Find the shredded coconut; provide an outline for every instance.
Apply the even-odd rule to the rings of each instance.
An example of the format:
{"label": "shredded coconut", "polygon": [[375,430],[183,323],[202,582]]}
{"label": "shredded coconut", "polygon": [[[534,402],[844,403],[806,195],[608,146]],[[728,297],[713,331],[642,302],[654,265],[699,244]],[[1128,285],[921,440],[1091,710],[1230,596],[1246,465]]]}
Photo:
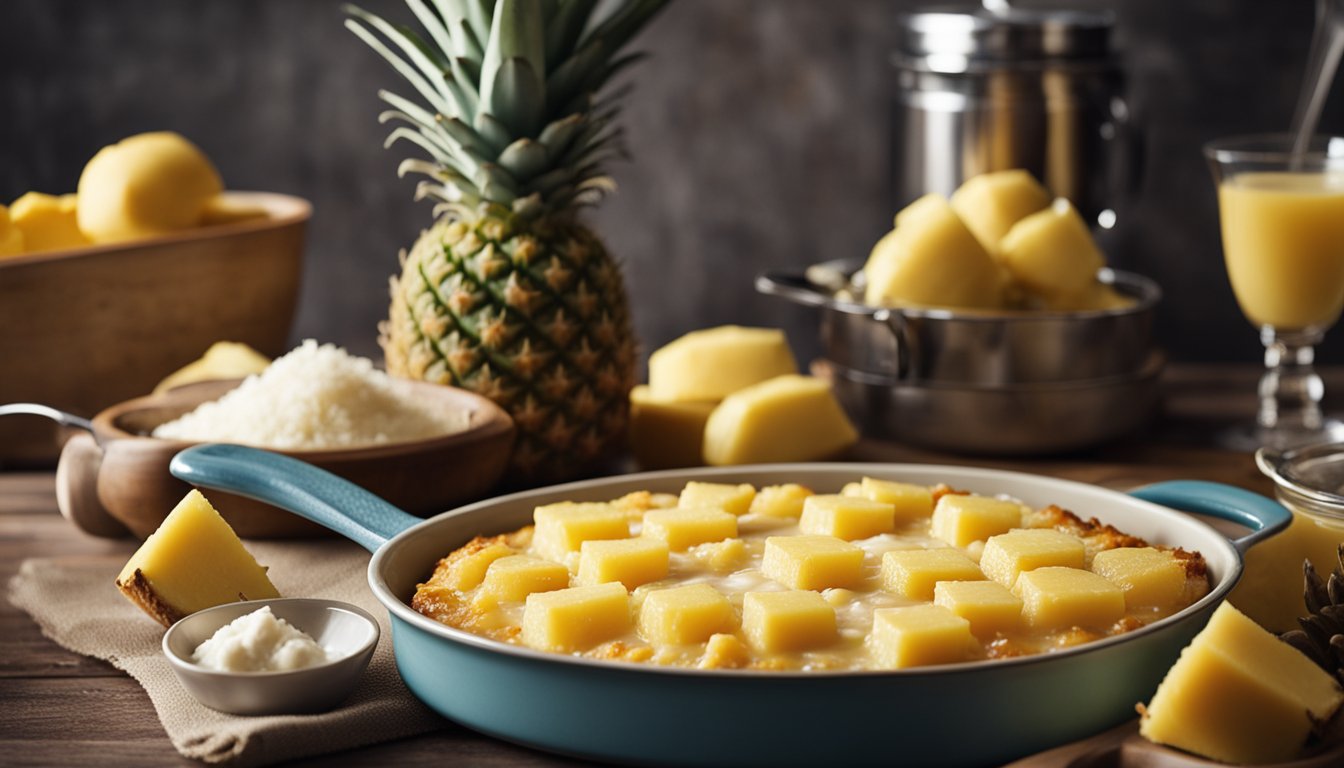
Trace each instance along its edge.
{"label": "shredded coconut", "polygon": [[153,437],[197,441],[230,442],[274,449],[313,450],[362,446],[420,439],[463,431],[468,425],[468,414],[460,409],[449,411],[410,399],[395,389],[390,376],[374,368],[370,360],[350,355],[333,344],[319,345],[311,339],[275,361],[263,372],[249,377],[231,392],[153,430]]}

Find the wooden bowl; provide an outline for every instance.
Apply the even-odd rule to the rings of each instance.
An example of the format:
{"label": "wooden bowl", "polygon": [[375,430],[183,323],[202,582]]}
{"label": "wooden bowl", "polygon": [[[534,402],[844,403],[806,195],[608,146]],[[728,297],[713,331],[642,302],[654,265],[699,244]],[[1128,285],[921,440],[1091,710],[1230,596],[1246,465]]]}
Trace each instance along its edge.
{"label": "wooden bowl", "polygon": [[[468,412],[468,428],[463,431],[426,439],[346,449],[303,451],[277,451],[323,468],[361,486],[413,515],[427,516],[488,495],[506,469],[515,430],[509,415],[490,400],[465,390],[421,382],[394,380],[393,384],[409,396],[447,410]],[[148,437],[153,429],[236,387],[241,379],[198,383],[113,405],[92,418],[94,434],[101,451],[89,451],[73,441],[62,458],[62,482],[71,486],[57,492],[76,503],[88,504],[88,494],[79,494],[77,487],[93,481],[98,505],[139,539],[149,536],[191,487],[169,475],[168,465],[173,456],[196,442]],[[328,530],[290,513],[247,498],[211,491],[206,496],[240,536],[251,538],[290,538],[331,535]],[[101,518],[103,512],[85,507],[66,512],[70,519],[95,536],[117,531],[114,525],[98,526],[84,522]]]}
{"label": "wooden bowl", "polygon": [[[190,230],[145,240],[0,259],[0,402],[40,402],[67,412],[87,414],[150,391],[163,377],[200,356],[215,340],[241,341],[272,357],[284,353],[298,298],[305,226],[312,206],[300,198],[261,192],[227,192],[230,201],[267,210],[267,217]],[[0,421],[0,464],[48,464],[59,455],[63,435],[52,422],[36,417],[14,417]]]}

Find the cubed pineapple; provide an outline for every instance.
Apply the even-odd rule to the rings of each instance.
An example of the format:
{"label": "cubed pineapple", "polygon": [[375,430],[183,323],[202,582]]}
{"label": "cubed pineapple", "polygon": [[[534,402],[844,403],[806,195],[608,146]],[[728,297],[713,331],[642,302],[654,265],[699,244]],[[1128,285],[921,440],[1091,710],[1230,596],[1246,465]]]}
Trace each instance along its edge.
{"label": "cubed pineapple", "polygon": [[727,597],[708,584],[702,582],[688,585],[651,591],[644,599],[640,608],[638,625],[640,634],[647,642],[663,645],[692,644],[706,642],[713,634],[733,631],[735,616]]}
{"label": "cubed pineapple", "polygon": [[632,450],[640,466],[645,469],[657,469],[698,466],[703,464],[702,449],[704,428],[709,416],[719,401],[665,401],[655,398],[646,384],[631,389],[629,432]]}
{"label": "cubed pineapple", "polygon": [[806,499],[799,524],[800,531],[806,534],[835,537],[847,540],[858,540],[893,531],[895,515],[893,505],[865,498],[828,494],[812,496]]}
{"label": "cubed pineapple", "polygon": [[1098,270],[1104,266],[1104,257],[1097,247],[1085,222],[1069,202],[1061,197],[1050,207],[1026,217],[1014,225],[1000,242],[1000,260],[1017,281],[1030,290],[1044,297],[1077,295],[1084,292],[1090,284],[1096,282]]}
{"label": "cubed pineapple", "polygon": [[869,641],[873,656],[878,666],[891,669],[960,662],[968,659],[975,644],[969,621],[938,605],[917,605],[874,610],[873,626]]}
{"label": "cubed pineapple", "polygon": [[1049,206],[1051,202],[1050,194],[1025,170],[1016,169],[980,174],[965,181],[950,198],[950,205],[986,249],[992,254],[998,250],[1000,240],[1018,221]]}
{"label": "cubed pineapple", "polygon": [[74,194],[55,196],[29,191],[14,201],[10,208],[10,215],[14,225],[23,232],[25,250],[29,253],[82,247],[90,243],[90,239],[79,230],[76,210],[77,200]]}
{"label": "cubed pineapple", "polygon": [[751,646],[766,653],[781,653],[813,649],[834,643],[838,636],[835,611],[818,592],[806,590],[775,592],[746,592],[743,599],[742,624],[744,633]]}
{"label": "cubed pineapple", "polygon": [[831,536],[819,535],[770,537],[766,539],[761,569],[764,574],[779,583],[797,590],[818,590],[834,587],[853,587],[862,577],[863,549]]}
{"label": "cubed pineapple", "polygon": [[690,555],[713,571],[721,573],[729,572],[735,569],[746,560],[748,553],[745,542],[739,538],[730,538],[720,541],[703,543],[692,547],[687,550]]}
{"label": "cubed pineapple", "polygon": [[525,555],[509,555],[495,560],[487,566],[481,589],[502,601],[523,601],[529,594],[562,589],[569,586],[570,574],[565,566],[552,561]]}
{"label": "cubed pineapple", "polygon": [[669,568],[669,549],[666,542],[651,538],[642,538],[586,541],[581,544],[576,584],[587,585],[611,582],[619,582],[629,589],[665,578]]}
{"label": "cubed pineapple", "polygon": [[979,567],[961,550],[954,548],[895,550],[884,553],[881,566],[881,580],[885,590],[915,600],[933,600],[936,582],[944,581],[963,581],[982,580],[984,576]]}
{"label": "cubed pineapple", "polygon": [[805,499],[812,495],[812,491],[804,486],[796,484],[779,485],[762,487],[752,501],[748,513],[777,517],[797,518],[801,515]]}
{"label": "cubed pineapple", "polygon": [[715,508],[674,508],[651,510],[644,515],[642,535],[664,541],[672,551],[683,551],[698,544],[719,541],[737,536],[737,516]]}
{"label": "cubed pineapple", "polygon": [[1072,568],[1052,566],[1024,572],[1019,575],[1012,591],[1024,601],[1024,618],[1032,627],[1044,629],[1061,629],[1076,627],[1104,629],[1113,624],[1125,614],[1125,601],[1123,591],[1110,581],[1089,571]]}
{"label": "cubed pineapple", "polygon": [[1023,507],[1018,503],[985,496],[948,494],[939,498],[932,515],[931,532],[933,536],[957,547],[965,547],[973,542],[982,541],[1022,525]]}
{"label": "cubed pineapple", "polygon": [[797,373],[797,365],[783,331],[769,328],[751,328],[729,325],[688,333],[652,353],[648,362],[650,395],[661,401],[718,401],[738,390],[780,375]]}
{"label": "cubed pineapple", "polygon": [[450,588],[461,591],[473,589],[481,584],[489,566],[497,560],[518,553],[510,547],[501,543],[493,543],[459,559],[449,567],[447,584]]}
{"label": "cubed pineapple", "polygon": [[1184,650],[1143,711],[1139,732],[1146,738],[1222,762],[1235,764],[1284,763],[1298,758],[1315,722],[1328,720],[1344,698],[1338,682],[1296,650],[1262,628],[1226,602],[1215,611],[1206,628]]}
{"label": "cubed pineapple", "polygon": [[867,498],[893,505],[895,520],[900,523],[929,518],[933,510],[932,490],[925,486],[907,483],[888,481],[864,477],[860,483],[861,494]]}
{"label": "cubed pineapple", "polygon": [[529,595],[525,604],[522,629],[522,641],[527,646],[539,650],[559,652],[581,651],[627,632],[631,624],[628,593],[618,582],[597,585],[581,586]]}
{"label": "cubed pineapple", "polygon": [[717,465],[818,460],[833,456],[857,441],[858,433],[835,398],[827,381],[809,376],[785,375],[737,391],[726,397],[711,414],[706,425],[703,453],[707,463]]}
{"label": "cubed pineapple", "polygon": [[987,581],[945,581],[937,583],[934,590],[934,603],[969,621],[972,633],[979,637],[989,637],[999,632],[1007,632],[1017,629],[1022,623],[1023,601],[998,582]]}
{"label": "cubed pineapple", "polygon": [[986,577],[992,579],[1009,588],[1013,586],[1020,572],[1048,566],[1059,566],[1081,569],[1085,563],[1085,548],[1081,539],[1068,533],[1048,528],[1016,529],[990,537],[986,542],[980,558],[980,566]]}
{"label": "cubed pineapple", "polygon": [[561,502],[535,508],[533,517],[535,525],[533,548],[544,557],[563,562],[569,553],[578,552],[583,541],[627,538],[630,534],[628,515],[624,509],[605,503],[585,503]]}
{"label": "cubed pineapple", "polygon": [[864,268],[866,282],[865,301],[873,305],[905,305],[979,309],[994,309],[1003,305],[1003,281],[998,265],[941,195],[929,194],[915,201],[897,215],[895,230],[887,235],[874,247]]}
{"label": "cubed pineapple", "polygon": [[679,497],[678,506],[685,508],[707,507],[718,508],[737,516],[744,514],[748,511],[756,494],[756,490],[751,484],[725,484],[689,481],[683,489]]}
{"label": "cubed pineapple", "polygon": [[1184,593],[1186,582],[1185,569],[1171,553],[1149,547],[1124,547],[1098,552],[1093,559],[1091,570],[1121,587],[1125,595],[1126,604],[1131,607],[1151,607],[1168,608],[1174,606]]}

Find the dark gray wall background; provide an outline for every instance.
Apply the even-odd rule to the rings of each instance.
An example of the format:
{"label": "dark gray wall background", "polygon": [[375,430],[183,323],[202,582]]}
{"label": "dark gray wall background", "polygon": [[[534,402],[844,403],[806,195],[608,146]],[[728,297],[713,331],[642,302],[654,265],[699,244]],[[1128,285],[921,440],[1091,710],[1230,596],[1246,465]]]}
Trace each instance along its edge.
{"label": "dark gray wall background", "polygon": [[[377,355],[375,324],[386,314],[386,282],[402,249],[430,222],[429,205],[411,202],[413,181],[395,178],[396,163],[409,149],[382,150],[376,89],[408,90],[387,66],[342,28],[338,3],[321,0],[4,0],[0,4],[0,201],[29,190],[72,191],[83,163],[101,146],[142,130],[173,129],[195,140],[217,162],[230,188],[286,191],[314,201],[301,306],[294,335],[341,343],[362,354]],[[891,73],[886,63],[894,13],[918,4],[888,0],[679,0],[640,40],[655,57],[640,67],[625,117],[634,161],[612,168],[621,188],[591,219],[623,261],[645,352],[692,328],[730,322],[783,326],[804,360],[816,353],[816,316],[753,292],[751,279],[759,271],[864,254],[890,223],[887,122]],[[1136,109],[1147,133],[1143,183],[1111,245],[1113,263],[1156,277],[1168,293],[1159,322],[1163,343],[1177,360],[1255,360],[1260,356],[1256,334],[1239,315],[1222,270],[1213,190],[1199,152],[1201,143],[1218,135],[1286,128],[1311,32],[1312,4],[1306,0],[1132,0],[1108,4],[1117,11]],[[1325,130],[1344,131],[1344,106],[1334,97],[1322,122]],[[1344,329],[1337,329],[1320,358],[1344,363]],[[368,0],[371,9],[409,20],[400,1]]]}

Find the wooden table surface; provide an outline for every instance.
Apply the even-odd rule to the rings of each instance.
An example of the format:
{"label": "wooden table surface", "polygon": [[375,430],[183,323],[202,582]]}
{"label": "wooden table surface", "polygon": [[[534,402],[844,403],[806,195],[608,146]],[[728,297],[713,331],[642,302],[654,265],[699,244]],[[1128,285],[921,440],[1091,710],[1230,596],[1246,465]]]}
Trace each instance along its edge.
{"label": "wooden table surface", "polygon": [[[178,755],[163,732],[149,700],[137,683],[108,664],[69,653],[41,635],[33,620],[6,601],[0,605],[0,764],[142,766],[197,764]],[[962,458],[869,441],[858,446],[856,460],[971,464],[1021,470],[1079,480],[1119,489],[1165,479],[1186,478],[1215,480],[1270,494],[1272,485],[1256,471],[1251,455],[1218,450],[1210,445],[1211,434],[1253,413],[1256,369],[1246,367],[1186,366],[1169,369],[1164,379],[1164,410],[1142,436],[1084,454],[1040,460],[995,461]],[[7,583],[25,557],[120,554],[129,557],[136,545],[135,541],[99,539],[85,535],[59,516],[54,493],[54,474],[49,472],[0,472],[0,579]],[[422,765],[555,766],[575,763],[486,738],[445,720],[442,729],[430,734],[313,759],[299,765]],[[1344,370],[1326,371],[1327,391],[1344,393]]]}

